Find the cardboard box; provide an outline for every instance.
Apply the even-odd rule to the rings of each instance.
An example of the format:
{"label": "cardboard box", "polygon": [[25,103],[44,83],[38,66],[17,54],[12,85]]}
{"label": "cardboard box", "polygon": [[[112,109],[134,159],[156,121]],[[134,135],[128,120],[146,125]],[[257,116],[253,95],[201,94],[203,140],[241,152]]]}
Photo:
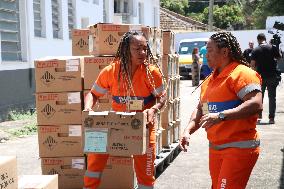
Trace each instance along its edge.
{"label": "cardboard box", "polygon": [[160,154],[162,151],[162,131],[163,133],[164,129],[158,129],[156,132],[156,154]]}
{"label": "cardboard box", "polygon": [[173,106],[173,121],[179,120],[180,118],[180,98],[176,98],[174,101]]}
{"label": "cardboard box", "polygon": [[18,185],[17,167],[17,163],[16,156],[0,156],[0,188],[7,189],[16,189]]}
{"label": "cardboard box", "polygon": [[38,126],[38,132],[39,152],[39,156],[42,157],[56,157],[77,156],[82,156],[84,155],[83,151],[82,136],[82,125],[60,125],[58,126]]}
{"label": "cardboard box", "polygon": [[22,175],[24,176],[19,176],[19,182],[18,189],[58,189],[58,175]]}
{"label": "cardboard box", "polygon": [[162,34],[163,47],[162,50],[163,54],[174,54],[175,52],[175,34],[171,31],[163,31]]}
{"label": "cardboard box", "polygon": [[159,56],[157,55],[162,55],[163,53],[163,45],[162,34],[162,30],[158,28],[155,27],[154,30],[154,43],[153,48],[154,46],[154,50],[153,54]]}
{"label": "cardboard box", "polygon": [[58,174],[58,178],[59,188],[62,189],[76,189],[83,188],[83,179],[85,172],[85,158],[83,157],[60,157],[56,158],[41,158],[41,162],[42,174],[45,175],[51,175]]}
{"label": "cardboard box", "polygon": [[77,124],[81,125],[81,115],[82,107],[81,92],[68,92],[62,93],[64,92],[60,93],[37,93],[36,96],[37,121],[38,125],[58,125]]}
{"label": "cardboard box", "polygon": [[110,64],[114,60],[114,56],[86,56],[82,58],[83,64],[83,69],[84,85],[84,89],[91,89],[98,76],[102,69]]}
{"label": "cardboard box", "polygon": [[170,78],[174,76],[173,73],[173,72],[174,56],[171,54],[167,54],[169,55],[163,55],[162,59],[162,63],[161,68],[162,66],[162,71],[167,81]]}
{"label": "cardboard box", "polygon": [[101,183],[98,189],[132,189],[136,188],[137,184],[137,181],[134,169],[133,157],[126,157],[110,156],[108,159],[107,164],[103,172],[101,180]]}
{"label": "cardboard box", "polygon": [[146,132],[146,115],[142,112],[133,112],[129,113],[123,112],[90,112],[87,116],[88,112],[84,112],[83,117],[83,123],[85,130],[85,137],[84,152],[88,153],[90,152],[101,153],[105,153],[109,154],[113,156],[126,156],[146,154],[147,137]]}
{"label": "cardboard box", "polygon": [[166,106],[163,107],[161,111],[160,116],[161,124],[163,129],[166,129],[171,122],[174,121],[173,114],[174,101],[168,101],[166,105]]}
{"label": "cardboard box", "polygon": [[166,148],[168,148],[171,143],[173,143],[174,128],[173,125],[174,125],[173,123],[169,123],[168,126],[165,126],[165,130],[162,133],[162,146]]}
{"label": "cardboard box", "polygon": [[181,135],[181,131],[182,133],[181,129],[180,120],[179,119],[175,121],[173,127],[174,127],[173,132],[174,132],[173,137],[173,142],[176,142],[180,139]]}
{"label": "cardboard box", "polygon": [[148,42],[151,52],[153,53],[154,50],[155,52],[154,45],[154,29],[148,26],[143,26],[142,28],[142,32]]}
{"label": "cardboard box", "polygon": [[77,91],[82,91],[82,82],[81,71],[80,58],[72,57],[48,57],[48,58],[37,60],[35,60],[35,71],[36,91],[37,93],[42,92],[56,92]]}
{"label": "cardboard box", "polygon": [[120,40],[121,42],[121,38],[126,32],[130,31],[134,31],[141,32],[141,25],[123,24],[100,23],[99,23],[94,25],[89,26],[90,32],[89,43],[90,51],[89,49],[90,54],[97,55],[115,55],[119,46]]}
{"label": "cardboard box", "polygon": [[89,29],[73,29],[72,32],[72,55],[75,56],[80,56],[89,55]]}
{"label": "cardboard box", "polygon": [[[107,94],[103,96],[98,98],[96,103],[94,107],[93,106],[93,111],[99,112],[104,111],[111,111],[112,109],[112,95],[109,93],[107,93]],[[90,93],[90,90],[84,90],[84,97],[86,96],[89,91]]]}

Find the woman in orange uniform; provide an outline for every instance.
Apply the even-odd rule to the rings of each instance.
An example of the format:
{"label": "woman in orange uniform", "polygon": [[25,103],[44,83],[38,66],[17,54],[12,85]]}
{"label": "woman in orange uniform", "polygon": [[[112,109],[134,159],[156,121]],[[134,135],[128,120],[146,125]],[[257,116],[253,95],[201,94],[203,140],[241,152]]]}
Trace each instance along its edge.
{"label": "woman in orange uniform", "polygon": [[[87,95],[85,99],[85,111],[91,111],[93,106],[98,98],[109,92],[112,96],[112,109],[115,111],[143,111],[147,113],[147,118],[149,123],[147,126],[149,130],[149,145],[146,154],[142,155],[134,155],[134,166],[136,173],[138,184],[138,188],[149,189],[153,188],[155,178],[154,177],[155,143],[156,142],[155,135],[154,121],[155,113],[161,109],[165,102],[165,92],[160,71],[157,67],[149,63],[153,58],[145,37],[137,33],[127,32],[123,37],[119,46],[116,57],[114,62],[102,70],[94,84],[91,90]],[[99,186],[101,176],[109,155],[107,154],[88,154],[88,164],[86,173],[84,179],[84,189],[95,189]],[[135,109],[131,109],[131,103],[136,103]],[[158,103],[155,102],[158,98]]]}
{"label": "woman in orange uniform", "polygon": [[213,73],[202,84],[199,104],[192,114],[189,124],[185,129],[180,142],[181,149],[186,151],[186,145],[191,134],[201,127],[205,128],[209,142],[209,167],[213,189],[226,189],[244,189],[246,186],[253,168],[258,158],[260,149],[259,148],[260,143],[259,136],[256,130],[256,125],[258,114],[262,109],[261,78],[255,71],[246,66],[247,64],[242,55],[240,47],[235,37],[230,32],[220,32],[211,36],[207,45],[207,57],[209,66],[214,69]]}

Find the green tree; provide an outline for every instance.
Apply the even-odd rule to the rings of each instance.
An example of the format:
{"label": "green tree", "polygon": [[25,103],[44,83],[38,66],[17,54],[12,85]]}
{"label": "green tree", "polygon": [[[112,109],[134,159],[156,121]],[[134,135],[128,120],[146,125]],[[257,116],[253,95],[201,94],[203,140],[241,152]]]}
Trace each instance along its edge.
{"label": "green tree", "polygon": [[180,14],[185,15],[185,12],[188,8],[188,0],[160,0],[160,3],[161,7],[168,9],[176,13]]}
{"label": "green tree", "polygon": [[[225,5],[221,7],[217,6],[219,5],[214,5],[213,10],[213,17],[214,23],[213,25],[219,28],[223,29],[227,29],[230,27],[234,27],[231,29],[239,29],[243,27],[244,17],[242,13],[242,8],[241,10],[240,6],[232,4],[233,5]],[[209,22],[208,21],[208,13],[209,15],[208,7],[204,9],[203,14],[203,18],[202,22],[205,23]]]}
{"label": "green tree", "polygon": [[284,12],[284,0],[257,0],[259,1],[254,1],[256,6],[254,11],[252,15],[253,19],[253,24],[257,29],[261,29],[265,28],[266,18],[269,16],[282,16]]}

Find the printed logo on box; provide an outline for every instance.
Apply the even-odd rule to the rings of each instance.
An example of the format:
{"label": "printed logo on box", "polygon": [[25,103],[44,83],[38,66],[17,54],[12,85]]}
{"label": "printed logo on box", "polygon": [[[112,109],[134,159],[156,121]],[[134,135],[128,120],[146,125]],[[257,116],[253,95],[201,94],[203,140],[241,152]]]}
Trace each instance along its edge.
{"label": "printed logo on box", "polygon": [[131,122],[131,125],[133,129],[139,129],[142,123],[141,124],[141,120],[137,119],[133,119]]}
{"label": "printed logo on box", "polygon": [[45,117],[49,118],[53,116],[55,112],[56,112],[54,108],[52,108],[48,103],[41,112],[45,115]]}
{"label": "printed logo on box", "polygon": [[84,121],[84,127],[91,128],[94,123],[93,119],[89,117],[87,117]]}
{"label": "printed logo on box", "polygon": [[118,42],[116,38],[112,35],[110,34],[104,41],[108,46],[112,47],[117,44],[118,44]]}
{"label": "printed logo on box", "polygon": [[53,175],[58,174],[58,176],[60,176],[59,172],[55,169],[53,167],[48,173],[48,175]]}
{"label": "printed logo on box", "polygon": [[84,49],[86,45],[87,47],[88,43],[84,40],[81,38],[76,44],[76,46],[80,48],[80,49]]}
{"label": "printed logo on box", "polygon": [[55,80],[55,77],[47,71],[46,71],[42,77],[41,76],[41,81],[46,85],[48,86],[51,82]]}
{"label": "printed logo on box", "polygon": [[49,150],[53,150],[58,143],[53,137],[50,136],[49,135],[43,143],[43,145],[47,147]]}

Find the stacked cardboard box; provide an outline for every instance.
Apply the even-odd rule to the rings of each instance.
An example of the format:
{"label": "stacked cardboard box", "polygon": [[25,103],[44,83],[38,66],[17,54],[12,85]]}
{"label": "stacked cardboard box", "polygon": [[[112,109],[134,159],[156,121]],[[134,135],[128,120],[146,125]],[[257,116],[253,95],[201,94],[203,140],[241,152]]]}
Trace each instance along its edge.
{"label": "stacked cardboard box", "polygon": [[179,95],[179,82],[180,82],[178,62],[178,56],[175,52],[174,33],[171,31],[163,31],[162,34],[163,47],[162,48],[163,52],[162,65],[162,69],[166,79],[167,83],[167,94],[168,100],[166,105],[163,109],[161,113],[161,119],[160,124],[162,129],[164,129],[162,136],[162,143],[163,147],[168,147],[172,142],[176,142],[180,136],[180,124],[177,124],[177,121],[179,121],[179,107],[180,109],[179,102],[180,104]]}
{"label": "stacked cardboard box", "polygon": [[18,176],[17,171],[17,161],[15,156],[0,156],[0,188],[3,189],[32,189],[30,188],[37,189],[58,189],[58,175],[26,175]]}
{"label": "stacked cardboard box", "polygon": [[[81,67],[82,63],[80,57],[50,57],[48,58],[35,60],[36,97],[37,119],[38,129],[39,155],[42,160],[42,172],[44,175],[59,174],[59,188],[65,189],[78,188],[83,188],[83,178],[85,167],[82,140],[82,133],[81,116],[83,100],[82,99],[82,78]],[[57,166],[65,171],[56,170],[55,167],[50,168],[51,165]],[[63,162],[72,162],[71,166],[66,166],[66,164],[59,164]],[[77,166],[78,159],[80,159],[80,166]]]}

